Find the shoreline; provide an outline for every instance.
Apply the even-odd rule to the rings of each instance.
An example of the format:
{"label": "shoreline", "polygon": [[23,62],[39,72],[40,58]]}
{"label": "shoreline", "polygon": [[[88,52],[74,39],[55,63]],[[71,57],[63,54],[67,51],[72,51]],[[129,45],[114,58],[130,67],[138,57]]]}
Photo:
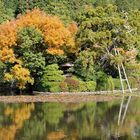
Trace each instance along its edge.
{"label": "shoreline", "polygon": [[50,95],[46,94],[48,95],[32,95],[34,96],[26,95],[10,96],[0,96],[0,103],[25,103],[36,102],[40,103],[47,102],[53,102],[70,103],[75,103],[88,102],[92,102],[92,101],[96,102],[109,101],[119,99],[121,98],[118,96],[99,95],[80,95],[72,94],[74,95],[64,94],[48,94]]}

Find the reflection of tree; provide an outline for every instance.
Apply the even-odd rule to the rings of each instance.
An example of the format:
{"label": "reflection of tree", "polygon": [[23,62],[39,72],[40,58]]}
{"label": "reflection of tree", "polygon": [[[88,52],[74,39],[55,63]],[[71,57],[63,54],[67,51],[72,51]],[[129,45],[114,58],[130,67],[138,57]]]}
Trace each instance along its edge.
{"label": "reflection of tree", "polygon": [[[129,106],[125,120],[123,125],[119,127],[117,125],[119,106],[120,106],[118,101],[102,102],[97,102],[76,104],[72,103],[68,104],[58,103],[42,103],[32,104],[17,104],[12,106],[8,105],[0,104],[0,111],[4,113],[0,113],[0,140],[26,140],[24,139],[33,140],[58,140],[65,139],[70,140],[99,139],[110,140],[114,138],[118,137],[116,131],[116,130],[120,132],[119,135],[120,139],[127,139],[127,140],[139,137],[140,135],[140,104],[139,100],[132,101]],[[34,111],[31,113],[32,109]]]}
{"label": "reflection of tree", "polygon": [[[35,110],[32,114],[32,117],[28,120],[26,121],[24,126],[22,130],[19,132],[19,136],[21,136],[20,140],[28,139],[29,140],[41,140],[45,137],[46,139],[46,134],[53,132],[57,129],[58,123],[59,123],[61,118],[63,118],[63,112],[65,111],[65,107],[64,104],[60,103],[39,103],[35,105]],[[56,135],[59,134],[61,133],[56,133]]]}
{"label": "reflection of tree", "polygon": [[47,122],[51,125],[57,125],[58,124],[60,120],[63,116],[64,109],[65,109],[63,104],[59,103],[46,103],[42,104],[42,109],[44,116],[44,118],[46,121]]}
{"label": "reflection of tree", "polygon": [[[134,129],[138,126],[140,126],[140,109],[139,111],[140,104],[139,100],[134,101],[130,102],[129,108],[128,108],[126,117],[124,122],[123,125],[119,126],[117,124],[119,108],[120,107],[119,102],[112,103],[114,104],[108,106],[106,111],[101,115],[100,116],[97,110],[96,116],[98,116],[98,118],[96,120],[96,124],[95,128],[97,129],[97,125],[100,124],[101,127],[98,128],[98,135],[103,136],[105,140],[111,139],[112,137],[115,138],[120,137],[118,138],[130,140],[132,139],[132,135],[134,137],[136,137],[136,129]],[[98,110],[99,108],[101,109],[98,104]],[[107,104],[111,104],[109,103],[104,103]]]}
{"label": "reflection of tree", "polygon": [[64,131],[57,131],[59,132],[55,131],[53,132],[49,132],[47,136],[47,140],[62,140],[65,136]]}
{"label": "reflection of tree", "polygon": [[25,104],[21,105],[19,108],[15,108],[9,105],[6,107],[4,112],[3,117],[8,117],[10,121],[10,124],[5,126],[5,127],[0,128],[0,139],[3,140],[14,140],[16,135],[17,131],[18,130],[22,128],[25,120],[29,119],[31,115],[31,111],[34,110],[34,104]]}
{"label": "reflection of tree", "polygon": [[95,132],[94,125],[94,119],[96,103],[85,103],[80,105],[78,104],[72,104],[73,108],[73,111],[71,107],[70,108],[69,106],[70,110],[65,112],[65,115],[64,122],[60,124],[60,127],[65,130],[65,134],[67,135],[67,139],[69,140],[74,139],[72,140],[77,140],[77,139],[86,137],[88,138],[89,136],[93,136]]}

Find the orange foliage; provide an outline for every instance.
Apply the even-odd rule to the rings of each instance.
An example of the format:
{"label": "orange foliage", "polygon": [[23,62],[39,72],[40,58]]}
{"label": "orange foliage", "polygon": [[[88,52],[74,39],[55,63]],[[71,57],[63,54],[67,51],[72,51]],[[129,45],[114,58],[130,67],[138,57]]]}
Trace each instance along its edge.
{"label": "orange foliage", "polygon": [[12,45],[16,45],[16,23],[13,21],[9,22],[8,22],[0,25],[0,49],[3,47],[11,47]]}
{"label": "orange foliage", "polygon": [[[20,29],[20,28],[33,26],[38,30],[42,32],[44,38],[44,42],[48,45],[50,54],[53,54],[53,50],[50,50],[53,48],[58,50],[58,55],[61,54],[62,54],[63,48],[68,49],[68,51],[73,52],[75,45],[74,37],[73,33],[75,33],[77,29],[76,30],[76,26],[74,23],[69,26],[69,29],[65,27],[61,20],[58,17],[54,16],[47,15],[42,11],[41,11],[38,9],[33,9],[32,11],[28,11],[27,13],[23,15],[19,15],[15,21],[11,21],[5,24],[0,25],[0,39],[1,37],[0,43],[0,47],[11,46],[17,45],[16,44],[16,39],[17,39],[16,35],[16,31]],[[59,51],[60,50],[62,51]]]}
{"label": "orange foliage", "polygon": [[68,27],[69,31],[73,34],[75,34],[77,32],[78,28],[76,23],[75,22],[71,23]]}
{"label": "orange foliage", "polygon": [[5,126],[7,127],[0,128],[0,139],[3,140],[14,140],[16,135],[17,131],[18,130],[22,128],[25,120],[29,119],[31,115],[31,111],[34,110],[34,104],[24,104],[22,107],[15,109],[9,106],[6,108],[5,113],[4,111],[5,116],[9,116],[12,120],[12,124],[9,126]]}
{"label": "orange foliage", "polygon": [[5,63],[6,62],[14,63],[16,60],[15,55],[13,51],[13,49],[9,49],[8,47],[3,47],[0,51],[0,60]]}
{"label": "orange foliage", "polygon": [[35,26],[37,28],[42,30],[44,25],[45,25],[47,19],[48,22],[49,20],[49,19],[44,12],[39,10],[40,9],[33,9],[32,11],[28,11],[26,14],[22,15],[18,15],[17,19],[16,20],[17,27],[20,28],[31,26]]}

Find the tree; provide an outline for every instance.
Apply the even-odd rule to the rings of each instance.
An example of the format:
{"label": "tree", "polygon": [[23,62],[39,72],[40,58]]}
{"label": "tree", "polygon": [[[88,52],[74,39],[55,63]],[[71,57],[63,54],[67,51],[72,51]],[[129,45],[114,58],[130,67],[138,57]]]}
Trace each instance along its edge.
{"label": "tree", "polygon": [[35,52],[40,49],[39,47],[41,46],[39,46],[43,41],[43,36],[42,32],[38,30],[33,26],[29,27],[24,27],[20,29],[17,33],[17,40],[18,48],[17,46],[16,51],[19,47],[19,50],[20,48],[19,53],[23,53],[22,54],[25,52],[31,51]]}
{"label": "tree", "polygon": [[[129,63],[136,59],[137,54],[138,40],[138,36],[137,32],[127,16],[127,13],[123,12],[119,12],[117,11],[117,7],[112,5],[109,5],[105,7],[99,7],[95,8],[91,7],[87,7],[87,10],[83,11],[83,13],[79,19],[79,29],[77,35],[77,42],[82,51],[87,49],[87,48],[94,52],[96,54],[95,63],[96,66],[100,68],[97,69],[102,69],[102,68],[108,73],[112,74],[109,70],[113,71],[114,67],[109,66],[116,63],[110,63],[111,61],[116,59],[119,58],[121,62],[128,63]],[[120,54],[116,56],[113,55],[114,49],[116,46]]]}
{"label": "tree", "polygon": [[59,69],[59,68],[57,64],[52,64],[47,66],[46,67],[44,73],[41,79],[42,86],[46,89],[45,90],[52,92],[59,92],[60,90],[60,83],[64,80],[64,76],[62,74],[64,73],[60,70]]}
{"label": "tree", "polygon": [[118,7],[119,10],[122,10],[127,11],[140,9],[139,2],[139,0],[116,0],[116,2],[115,2]]}
{"label": "tree", "polygon": [[14,14],[12,10],[13,9],[6,8],[3,1],[1,0],[0,1],[0,24],[5,21],[10,20],[12,18],[14,18]]}
{"label": "tree", "polygon": [[[5,65],[6,63],[6,72],[11,74],[6,74],[5,76],[8,81],[12,80],[12,81],[20,83],[18,87],[21,89],[24,89],[26,84],[29,83],[33,84],[32,77],[32,75],[35,80],[40,79],[41,74],[42,74],[46,64],[53,63],[54,59],[50,63],[51,59],[47,57],[50,56],[54,56],[58,58],[60,55],[59,59],[63,58],[62,55],[66,56],[66,54],[71,54],[75,53],[77,49],[75,45],[75,34],[77,30],[77,27],[75,23],[73,23],[66,27],[58,17],[48,15],[38,9],[33,9],[35,10],[29,11],[26,14],[20,15],[14,20],[4,23],[0,25],[0,38],[1,36],[0,45],[0,61],[2,61]],[[21,76],[15,72],[15,67],[21,72]],[[26,71],[24,75],[21,71]],[[27,76],[25,79],[25,75]],[[18,78],[19,75],[19,80]]]}
{"label": "tree", "polygon": [[85,51],[81,51],[77,56],[77,58],[74,64],[74,70],[73,70],[75,74],[81,78],[82,80],[87,81],[95,81],[96,79],[95,73],[94,58],[95,57],[94,54],[95,56],[94,52],[90,52],[90,50],[83,50]]}
{"label": "tree", "polygon": [[39,76],[43,74],[43,71],[45,67],[45,57],[42,56],[42,53],[33,54],[32,52],[25,52],[23,55],[22,59],[23,59],[24,66],[30,70],[31,74],[35,77],[35,76]]}
{"label": "tree", "polygon": [[69,1],[70,0],[54,0],[56,1],[48,0],[40,0],[42,1],[34,0],[29,0],[31,1],[26,0],[24,1],[20,1],[18,4],[18,13],[24,13],[28,10],[32,10],[32,9],[37,7],[38,8],[39,8],[47,13],[52,15],[56,15],[67,24],[71,22],[76,20],[79,13],[81,12],[85,5],[91,5],[96,1],[94,0],[76,0],[78,1],[73,0]]}
{"label": "tree", "polygon": [[22,67],[21,65],[17,64],[14,66],[13,66],[10,72],[11,73],[5,73],[5,80],[11,82],[16,82],[17,87],[20,89],[25,89],[26,88],[26,84],[29,83],[33,85],[34,81],[34,79],[30,77],[30,73],[28,69]]}

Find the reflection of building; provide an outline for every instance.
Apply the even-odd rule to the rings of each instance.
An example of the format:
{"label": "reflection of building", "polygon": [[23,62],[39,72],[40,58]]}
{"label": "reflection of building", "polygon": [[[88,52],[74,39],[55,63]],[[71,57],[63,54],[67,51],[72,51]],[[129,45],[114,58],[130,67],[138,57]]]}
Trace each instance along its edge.
{"label": "reflection of building", "polygon": [[73,67],[75,65],[71,62],[67,62],[63,64],[62,63],[61,67],[63,71],[65,76],[67,77],[71,77],[72,75],[71,71],[70,73],[69,70],[69,69]]}

